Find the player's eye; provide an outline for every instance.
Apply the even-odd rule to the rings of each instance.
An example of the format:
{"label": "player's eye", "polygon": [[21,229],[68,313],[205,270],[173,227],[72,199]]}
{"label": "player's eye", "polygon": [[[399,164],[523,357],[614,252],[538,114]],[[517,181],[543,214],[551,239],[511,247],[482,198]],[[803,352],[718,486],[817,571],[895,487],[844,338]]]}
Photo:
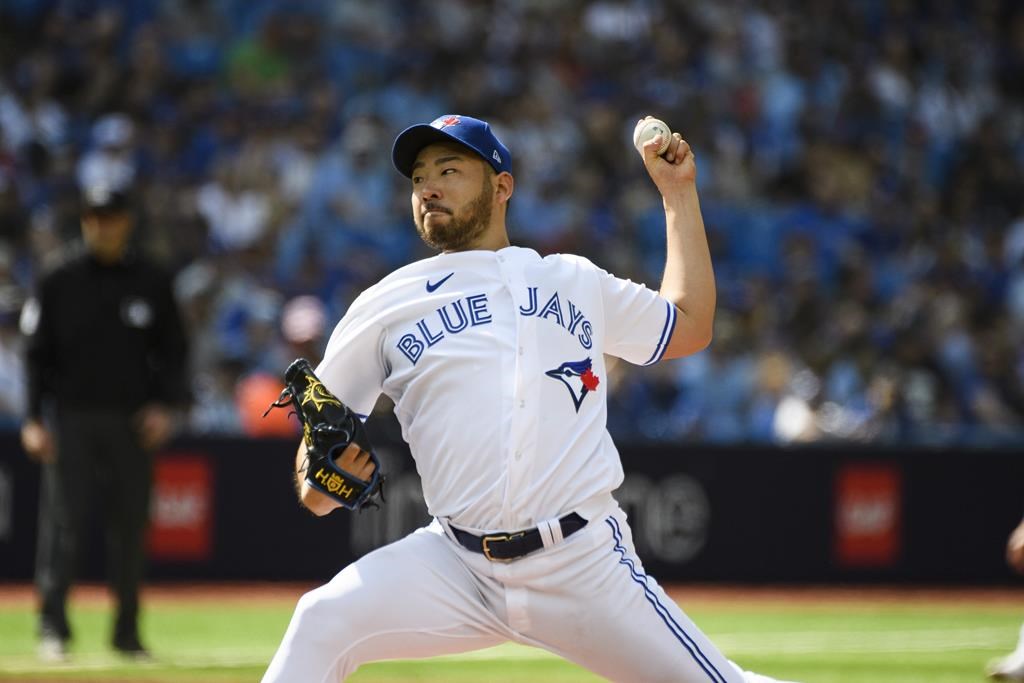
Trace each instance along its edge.
{"label": "player's eye", "polygon": [[456,172],[456,169],[452,168],[447,168],[442,171],[442,175],[447,175],[447,174]]}
{"label": "player's eye", "polygon": [[412,179],[413,184],[419,184],[424,179],[420,176],[413,176]]}

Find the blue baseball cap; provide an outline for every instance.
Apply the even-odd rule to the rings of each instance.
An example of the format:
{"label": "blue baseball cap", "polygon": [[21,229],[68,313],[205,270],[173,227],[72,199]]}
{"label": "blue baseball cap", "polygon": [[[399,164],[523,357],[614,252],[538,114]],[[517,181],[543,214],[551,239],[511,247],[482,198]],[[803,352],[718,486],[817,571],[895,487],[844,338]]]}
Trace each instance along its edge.
{"label": "blue baseball cap", "polygon": [[395,168],[406,177],[412,177],[412,168],[419,153],[427,145],[438,142],[455,142],[467,147],[478,154],[489,163],[497,173],[511,172],[511,155],[507,148],[494,134],[487,122],[471,117],[459,115],[443,115],[428,124],[418,124],[407,128],[398,135],[393,146],[392,158]]}

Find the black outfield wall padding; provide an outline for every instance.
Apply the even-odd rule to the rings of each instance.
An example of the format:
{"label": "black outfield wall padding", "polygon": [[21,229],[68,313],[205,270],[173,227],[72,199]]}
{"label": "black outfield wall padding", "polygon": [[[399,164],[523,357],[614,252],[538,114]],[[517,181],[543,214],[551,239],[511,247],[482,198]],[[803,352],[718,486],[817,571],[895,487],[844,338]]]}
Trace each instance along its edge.
{"label": "black outfield wall padding", "polygon": [[[648,571],[663,581],[792,582],[885,582],[1007,584],[1015,580],[1005,563],[1005,539],[1024,513],[1024,456],[1009,450],[944,450],[910,451],[872,447],[810,447],[787,451],[765,447],[721,448],[687,444],[676,447],[620,447],[627,478],[616,496],[629,514],[637,547]],[[394,441],[377,448],[389,471],[384,507],[357,514],[340,511],[319,519],[298,508],[292,489],[291,469],[296,440],[180,439],[158,455],[147,576],[152,579],[251,580],[326,580],[351,560],[429,521],[406,445]],[[38,466],[25,459],[14,433],[0,435],[0,580],[29,580],[33,566],[39,479]],[[86,541],[80,576],[93,580],[103,577],[103,542],[98,511]]]}

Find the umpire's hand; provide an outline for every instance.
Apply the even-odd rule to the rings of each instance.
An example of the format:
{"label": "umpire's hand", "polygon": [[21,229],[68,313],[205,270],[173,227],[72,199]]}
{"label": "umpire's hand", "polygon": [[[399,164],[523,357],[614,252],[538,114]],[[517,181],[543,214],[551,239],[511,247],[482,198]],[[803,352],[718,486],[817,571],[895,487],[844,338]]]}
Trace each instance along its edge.
{"label": "umpire's hand", "polygon": [[55,454],[54,441],[49,431],[39,419],[29,419],[23,425],[21,431],[21,440],[23,448],[32,460],[42,463],[51,463],[55,461]]}
{"label": "umpire's hand", "polygon": [[172,435],[173,429],[173,416],[170,410],[162,405],[153,403],[145,405],[135,416],[140,442],[145,450],[154,450],[164,445]]}

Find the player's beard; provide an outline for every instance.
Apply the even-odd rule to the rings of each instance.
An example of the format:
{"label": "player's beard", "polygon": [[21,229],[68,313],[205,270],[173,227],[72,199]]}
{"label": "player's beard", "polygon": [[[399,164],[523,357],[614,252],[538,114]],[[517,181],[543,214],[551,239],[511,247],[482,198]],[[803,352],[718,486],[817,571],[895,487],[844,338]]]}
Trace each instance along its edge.
{"label": "player's beard", "polygon": [[[492,212],[491,194],[492,188],[489,179],[485,176],[481,192],[464,210],[460,216],[451,214],[447,221],[432,224],[429,230],[425,225],[425,216],[420,214],[413,216],[420,238],[429,246],[440,251],[462,251],[472,248],[486,231],[490,223]],[[424,208],[430,208],[430,202]]]}

